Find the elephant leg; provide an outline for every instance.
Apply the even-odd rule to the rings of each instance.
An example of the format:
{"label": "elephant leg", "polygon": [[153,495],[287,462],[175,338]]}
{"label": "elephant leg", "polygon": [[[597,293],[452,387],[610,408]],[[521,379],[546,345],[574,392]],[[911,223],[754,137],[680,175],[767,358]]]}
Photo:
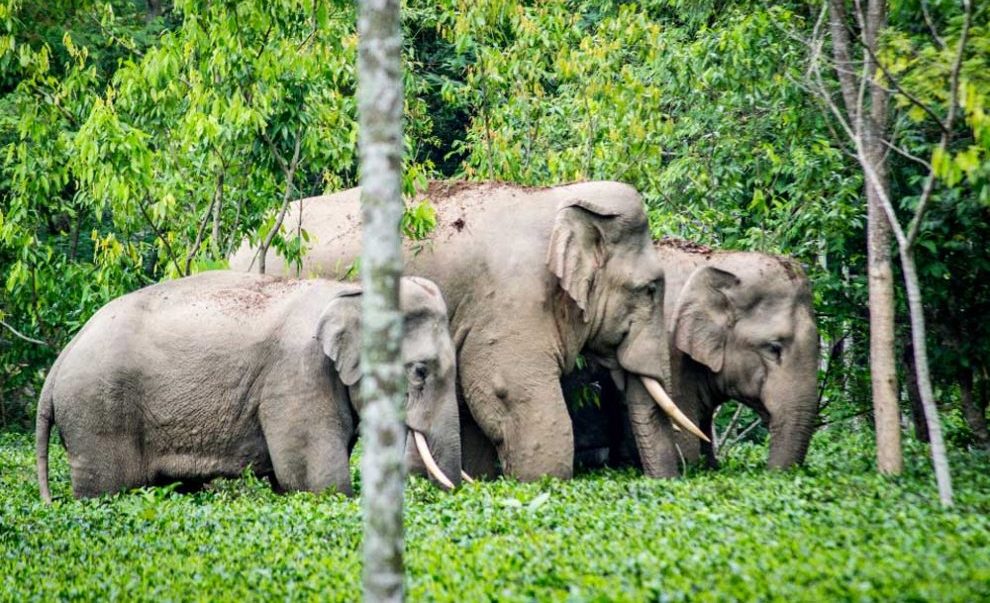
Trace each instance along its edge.
{"label": "elephant leg", "polygon": [[672,478],[680,475],[679,456],[677,451],[675,437],[670,420],[654,402],[638,379],[632,379],[627,383],[626,395],[630,424],[645,474],[650,477],[659,478]]}
{"label": "elephant leg", "polygon": [[69,460],[73,493],[76,498],[87,498],[116,493],[149,484],[145,474],[141,447],[137,436],[127,433],[121,434],[103,434],[86,437],[86,442],[78,443],[69,441],[70,449]]}
{"label": "elephant leg", "polygon": [[481,429],[471,414],[466,409],[462,409],[460,416],[460,427],[463,469],[469,475],[474,478],[493,479],[501,473],[498,464],[498,454],[495,447]]}
{"label": "elephant leg", "polygon": [[510,371],[506,367],[485,370],[473,363],[467,363],[461,373],[467,403],[478,425],[497,450],[504,473],[523,481],[534,481],[544,476],[568,479],[573,475],[573,429],[559,382],[559,375],[552,371],[538,372],[532,371],[532,364],[520,358]]}
{"label": "elephant leg", "polygon": [[546,475],[568,480],[573,474],[573,428],[562,393],[555,378],[549,383],[522,393],[512,404],[499,457],[506,473],[523,481],[535,481]]}
{"label": "elephant leg", "polygon": [[322,413],[298,412],[299,405],[290,405],[275,416],[262,416],[262,430],[271,460],[275,479],[280,491],[307,491],[318,492],[331,488],[349,496],[353,494],[349,468],[347,444],[348,434],[340,434],[338,428]]}

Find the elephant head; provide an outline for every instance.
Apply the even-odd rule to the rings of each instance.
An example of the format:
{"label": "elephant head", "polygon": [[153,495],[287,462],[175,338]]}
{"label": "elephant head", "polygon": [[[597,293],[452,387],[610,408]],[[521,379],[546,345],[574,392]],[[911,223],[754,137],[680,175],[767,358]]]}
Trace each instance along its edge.
{"label": "elephant head", "polygon": [[[672,337],[674,348],[707,369],[712,394],[701,398],[733,398],[753,408],[768,426],[770,433],[769,467],[784,468],[803,462],[817,419],[817,375],[819,338],[813,314],[810,285],[801,268],[789,259],[756,253],[718,253],[691,273],[678,296],[673,319]],[[712,404],[701,404],[700,412],[702,425],[709,425],[714,407],[720,400]]]}
{"label": "elephant head", "polygon": [[[583,352],[595,363],[610,370],[619,388],[625,391],[637,447],[648,475],[661,476],[665,453],[660,447],[670,427],[667,417],[700,437],[706,437],[673,403],[661,384],[670,382],[669,344],[663,316],[664,282],[663,268],[653,248],[641,199],[634,189],[620,185],[605,194],[597,194],[593,191],[562,203],[558,210],[548,249],[547,264],[577,308],[586,327]],[[590,188],[601,183],[586,183]],[[667,414],[659,413],[656,404]]]}
{"label": "elephant head", "polygon": [[[458,408],[455,390],[456,374],[455,350],[449,334],[446,304],[438,288],[431,280],[415,277],[404,277],[400,283],[400,306],[404,322],[404,333],[401,351],[407,387],[404,409],[408,434],[406,446],[406,466],[412,472],[428,475],[445,487],[451,488],[460,483],[462,476]],[[348,389],[355,410],[360,415],[361,406],[358,393],[360,377],[360,326],[361,315],[360,288],[354,287],[330,303],[324,313],[319,336],[324,351],[341,381]]]}

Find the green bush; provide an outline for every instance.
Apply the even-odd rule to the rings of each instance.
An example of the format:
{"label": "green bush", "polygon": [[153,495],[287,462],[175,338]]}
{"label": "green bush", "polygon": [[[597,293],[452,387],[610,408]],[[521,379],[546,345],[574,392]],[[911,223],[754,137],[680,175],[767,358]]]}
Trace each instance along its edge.
{"label": "green bush", "polygon": [[[631,472],[591,472],[568,482],[550,480],[525,485],[506,480],[466,486],[449,495],[416,477],[407,490],[406,558],[410,600],[784,600],[788,601],[875,600],[976,601],[990,597],[990,457],[954,456],[958,507],[948,511],[939,508],[924,450],[910,443],[906,475],[895,479],[880,477],[873,472],[873,443],[868,435],[828,430],[816,435],[806,468],[784,474],[764,470],[765,448],[748,442],[734,448],[722,471],[694,473],[681,481],[653,481]],[[65,455],[56,445],[53,466],[54,506],[44,507],[38,499],[31,440],[23,435],[0,435],[0,601],[85,599],[174,600],[359,599],[361,526],[358,500],[334,495],[274,495],[265,482],[251,477],[217,482],[204,492],[182,495],[165,488],[148,489],[87,502],[71,500]]]}

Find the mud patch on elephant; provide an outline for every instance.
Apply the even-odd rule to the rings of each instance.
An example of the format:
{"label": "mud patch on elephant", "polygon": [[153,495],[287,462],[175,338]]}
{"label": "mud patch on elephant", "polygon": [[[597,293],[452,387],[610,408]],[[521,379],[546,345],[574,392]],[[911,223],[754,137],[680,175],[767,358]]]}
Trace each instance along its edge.
{"label": "mud patch on elephant", "polygon": [[510,189],[521,192],[528,192],[544,190],[550,187],[535,187],[500,181],[477,182],[464,180],[442,180],[440,181],[431,181],[424,192],[418,191],[417,197],[425,197],[435,202],[457,197],[464,192],[484,191],[488,192],[505,189]]}
{"label": "mud patch on elephant", "polygon": [[653,242],[656,249],[663,248],[668,248],[682,251],[687,253],[703,255],[708,259],[715,252],[711,247],[695,242],[675,237],[665,236],[659,240]]}
{"label": "mud patch on elephant", "polygon": [[794,260],[789,258],[773,255],[769,256],[770,257],[777,261],[777,262],[787,275],[790,281],[805,280],[804,272],[801,266]]}

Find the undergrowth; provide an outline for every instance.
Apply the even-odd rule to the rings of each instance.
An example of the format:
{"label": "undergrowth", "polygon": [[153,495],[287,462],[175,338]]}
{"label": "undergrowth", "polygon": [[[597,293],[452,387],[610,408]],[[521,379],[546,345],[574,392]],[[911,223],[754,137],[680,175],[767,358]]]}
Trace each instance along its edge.
{"label": "undergrowth", "polygon": [[[764,470],[765,448],[749,444],[738,446],[722,469],[712,472],[694,471],[678,481],[651,481],[631,470],[591,472],[569,481],[548,480],[526,484],[503,480],[466,486],[447,494],[421,479],[413,478],[407,491],[406,562],[409,600],[595,600],[779,600],[783,601],[884,600],[975,601],[990,598],[990,457],[957,449],[952,456],[958,506],[944,511],[938,503],[923,447],[908,444],[906,473],[898,478],[880,477],[873,470],[873,444],[868,434],[830,432],[816,434],[806,467],[785,473]],[[160,487],[89,501],[72,500],[64,451],[54,446],[52,484],[57,500],[51,508],[40,504],[34,472],[33,442],[25,435],[0,435],[0,600],[332,600],[359,600],[361,520],[358,500],[331,494],[274,495],[266,482],[252,477],[215,482],[207,491],[183,495]]]}

